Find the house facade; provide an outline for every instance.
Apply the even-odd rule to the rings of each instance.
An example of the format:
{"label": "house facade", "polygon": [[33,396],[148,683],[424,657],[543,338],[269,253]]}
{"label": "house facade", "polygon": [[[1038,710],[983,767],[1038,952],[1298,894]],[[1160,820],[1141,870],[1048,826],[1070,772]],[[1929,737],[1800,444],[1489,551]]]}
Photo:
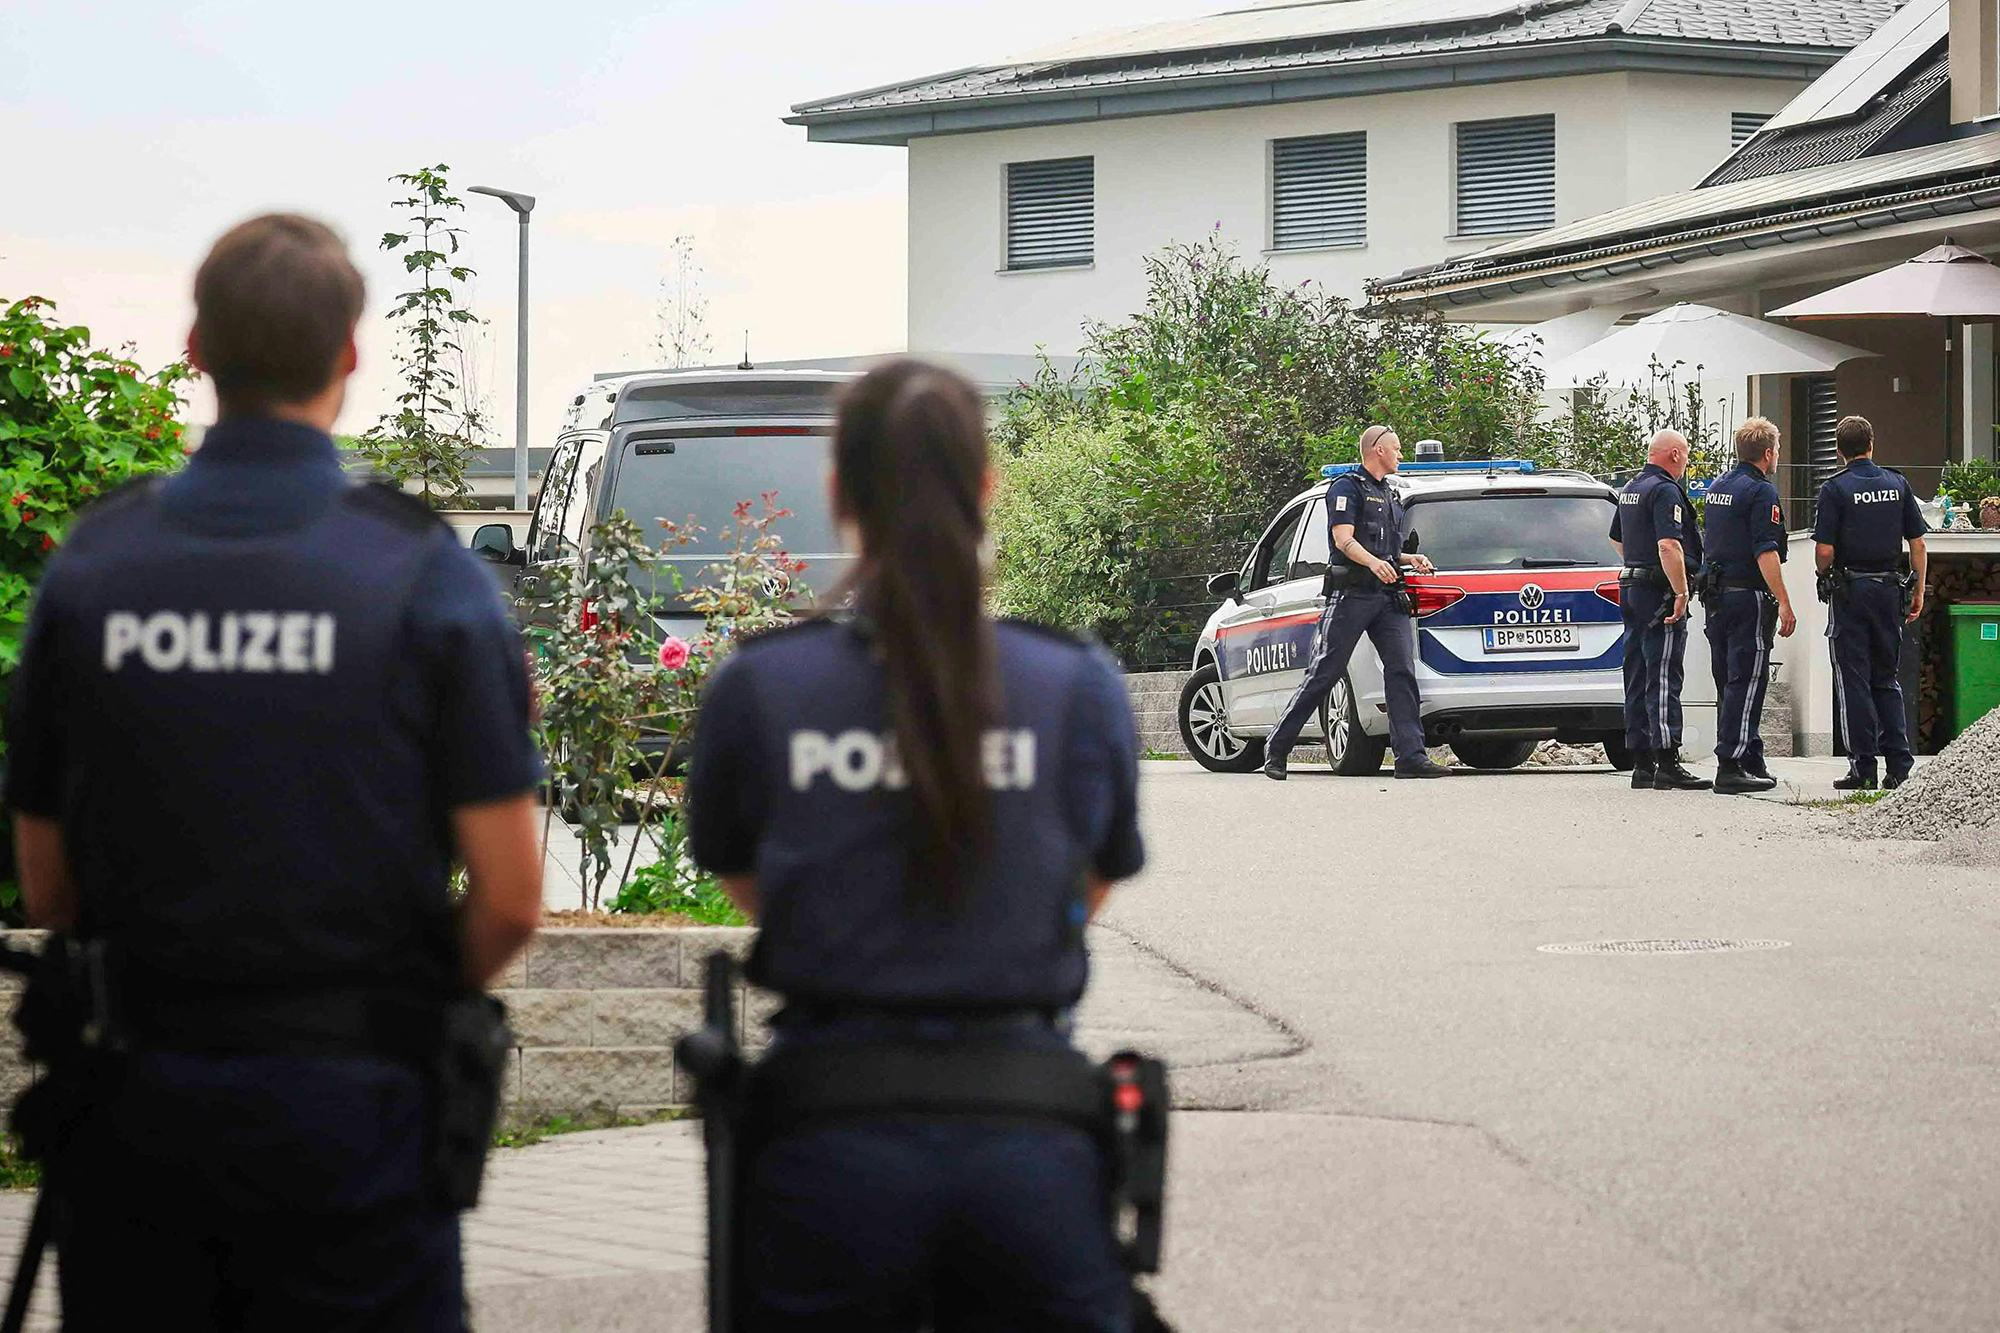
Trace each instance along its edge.
{"label": "house facade", "polygon": [[[1531,322],[1601,310],[1642,315],[1685,300],[1760,316],[1951,242],[1992,259],[2000,255],[2000,8],[1994,0],[1913,0],[1696,185],[1503,243],[1439,266],[1380,275],[1368,284],[1376,310],[1432,308],[1460,319]],[[1809,331],[1873,352],[1830,375],[1753,378],[1745,386],[1752,407],[1787,430],[1787,451],[1778,476],[1794,533],[1786,575],[1800,619],[1798,632],[1775,649],[1773,665],[1792,696],[1795,753],[1824,754],[1837,750],[1824,611],[1812,592],[1811,510],[1820,482],[1839,469],[1832,429],[1844,414],[1867,415],[1877,428],[1877,458],[1905,473],[1921,496],[1933,497],[1950,463],[1994,459],[2000,409],[2000,344],[1993,319],[1890,318],[1813,320]],[[1937,602],[1990,597],[2000,585],[2000,531],[1935,532],[1928,541]],[[1907,638],[1905,685],[1921,747],[1931,749],[1950,737],[1938,704],[1950,662],[1936,604]]]}
{"label": "house facade", "polygon": [[1267,259],[1280,282],[1313,282],[1353,300],[1370,277],[1467,256],[1502,240],[1604,212],[1699,180],[1893,10],[1892,0],[1803,0],[1727,7],[1688,0],[1332,0],[1255,8],[1081,40],[1015,61],[804,104],[789,118],[817,140],[902,146],[909,152],[909,346],[926,351],[1074,352],[1086,321],[1120,318],[1143,302],[1145,255],[1217,232],[1242,253]]}

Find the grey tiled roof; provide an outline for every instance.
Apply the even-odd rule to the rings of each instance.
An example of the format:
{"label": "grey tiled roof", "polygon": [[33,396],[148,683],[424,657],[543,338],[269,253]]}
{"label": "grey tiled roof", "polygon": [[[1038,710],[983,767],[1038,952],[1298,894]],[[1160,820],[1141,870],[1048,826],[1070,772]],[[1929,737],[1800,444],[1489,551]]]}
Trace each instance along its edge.
{"label": "grey tiled roof", "polygon": [[1666,46],[1691,42],[1837,53],[1860,42],[1896,9],[1895,0],[1578,0],[1571,4],[1558,0],[1493,18],[1190,50],[979,67],[807,103],[794,107],[796,121],[1017,97],[1058,95],[1218,77],[1319,71],[1337,73],[1350,66],[1401,59],[1505,52],[1509,48],[1598,39]]}

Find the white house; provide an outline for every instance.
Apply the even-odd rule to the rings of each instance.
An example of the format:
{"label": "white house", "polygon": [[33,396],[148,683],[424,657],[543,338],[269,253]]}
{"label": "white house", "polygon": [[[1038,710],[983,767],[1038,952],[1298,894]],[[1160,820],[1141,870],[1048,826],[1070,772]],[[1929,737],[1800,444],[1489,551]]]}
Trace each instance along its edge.
{"label": "white house", "polygon": [[1896,8],[1894,0],[1329,0],[1304,4],[1270,1],[1227,13],[1084,38],[1024,58],[803,104],[789,117],[814,140],[906,146],[909,165],[909,344],[919,351],[1074,352],[1085,320],[1118,318],[1142,303],[1144,255],[1216,230],[1290,284],[1310,279],[1347,298],[1361,298],[1365,279],[1458,258],[1494,243],[1692,185]]}

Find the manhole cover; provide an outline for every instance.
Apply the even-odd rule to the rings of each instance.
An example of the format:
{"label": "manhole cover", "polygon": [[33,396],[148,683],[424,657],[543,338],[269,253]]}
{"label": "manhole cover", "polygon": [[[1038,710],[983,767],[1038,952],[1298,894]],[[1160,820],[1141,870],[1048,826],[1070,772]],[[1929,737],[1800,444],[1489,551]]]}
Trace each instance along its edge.
{"label": "manhole cover", "polygon": [[1691,953],[1774,950],[1790,947],[1790,942],[1774,940],[1734,940],[1703,938],[1685,939],[1612,940],[1549,944],[1538,947],[1538,952],[1558,954],[1594,954],[1603,955],[1626,954]]}

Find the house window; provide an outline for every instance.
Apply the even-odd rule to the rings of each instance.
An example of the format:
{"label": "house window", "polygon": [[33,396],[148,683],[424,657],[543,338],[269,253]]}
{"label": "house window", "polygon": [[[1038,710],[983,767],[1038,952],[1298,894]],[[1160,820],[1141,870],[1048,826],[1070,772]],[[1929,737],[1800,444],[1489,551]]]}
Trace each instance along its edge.
{"label": "house window", "polygon": [[1456,127],[1456,186],[1455,235],[1469,237],[1505,235],[1539,230],[1555,224],[1555,117],[1551,115],[1459,123]]}
{"label": "house window", "polygon": [[1007,165],[1007,269],[1028,270],[1090,264],[1094,253],[1094,158],[1076,158],[1013,163]]}
{"label": "house window", "polygon": [[1360,245],[1366,242],[1367,198],[1367,137],[1364,131],[1273,141],[1273,220],[1272,247],[1277,250]]}
{"label": "house window", "polygon": [[1740,148],[1756,135],[1771,118],[1770,113],[1753,113],[1737,112],[1732,114],[1732,148]]}

